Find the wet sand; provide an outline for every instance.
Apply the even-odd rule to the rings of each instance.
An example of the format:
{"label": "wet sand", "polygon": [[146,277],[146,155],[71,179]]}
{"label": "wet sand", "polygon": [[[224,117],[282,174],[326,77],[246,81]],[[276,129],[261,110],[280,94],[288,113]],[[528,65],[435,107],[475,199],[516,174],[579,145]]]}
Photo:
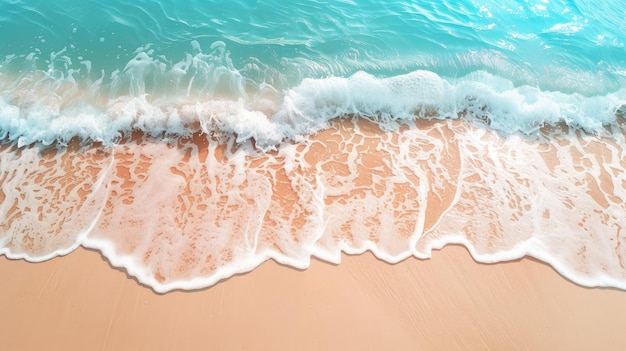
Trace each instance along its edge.
{"label": "wet sand", "polygon": [[268,261],[250,273],[233,277],[212,287],[198,291],[176,291],[161,296],[130,278],[122,271],[111,268],[98,252],[79,249],[67,256],[36,264],[0,258],[0,272],[3,282],[0,292],[0,337],[4,350],[126,350],[176,350],[199,349],[232,350],[341,350],[364,349],[430,350],[622,350],[626,345],[626,335],[622,332],[626,321],[626,292],[609,289],[591,289],[578,286],[564,279],[548,266],[530,259],[490,265],[474,263],[464,247],[448,246],[425,261],[412,258],[395,265],[379,261],[369,253],[359,256],[345,256],[338,266],[315,260],[308,270],[300,271]]}
{"label": "wet sand", "polygon": [[[307,270],[299,270],[268,261],[249,273],[234,276],[209,288],[192,291],[175,291],[160,295],[119,269],[113,268],[98,251],[80,248],[66,256],[39,263],[30,263],[0,256],[0,316],[1,350],[184,350],[191,349],[240,350],[351,350],[621,350],[626,349],[626,292],[614,289],[585,288],[568,281],[546,264],[529,258],[497,264],[476,264],[464,247],[449,245],[428,260],[409,258],[395,265],[377,259],[370,253],[357,256],[343,255],[343,263],[335,265],[315,259]],[[72,189],[81,189],[81,184],[93,184],[96,172],[77,173],[77,164],[89,171],[111,155],[94,153],[84,162],[82,153],[34,154],[32,162],[19,167],[29,170],[43,158],[46,162],[40,172],[54,183],[64,178]],[[133,173],[127,163],[146,159],[144,153],[124,149],[115,155],[119,159],[115,174],[122,190],[127,181],[143,181],[140,164]],[[197,154],[171,151],[173,165],[192,165],[208,158],[203,144],[196,140]],[[443,196],[429,196],[429,208],[437,213],[426,213],[425,227],[430,229],[452,191],[443,191]],[[367,150],[379,150],[376,143],[364,144],[362,166],[383,161],[386,154]],[[141,202],[146,209],[121,206],[126,198],[116,200],[122,214],[148,213],[154,201]],[[125,239],[132,222],[120,216],[110,231]],[[277,173],[276,193],[290,199],[283,173]],[[328,154],[318,151],[332,161],[327,165],[337,172],[343,160]],[[342,137],[320,134],[324,140],[345,140],[354,134],[347,128]],[[380,135],[380,130],[362,128],[364,139]],[[72,202],[54,197],[57,203],[72,206]],[[190,183],[167,181],[183,188]],[[292,209],[292,203],[278,203],[281,207]],[[453,162],[456,149],[449,147],[450,156]],[[31,217],[15,217],[28,224]],[[40,239],[54,238],[43,231]],[[139,238],[147,230],[133,231]],[[158,187],[146,187],[149,195]],[[199,234],[190,226],[188,233]],[[364,233],[343,233],[348,236]],[[188,179],[205,179],[199,176]]]}

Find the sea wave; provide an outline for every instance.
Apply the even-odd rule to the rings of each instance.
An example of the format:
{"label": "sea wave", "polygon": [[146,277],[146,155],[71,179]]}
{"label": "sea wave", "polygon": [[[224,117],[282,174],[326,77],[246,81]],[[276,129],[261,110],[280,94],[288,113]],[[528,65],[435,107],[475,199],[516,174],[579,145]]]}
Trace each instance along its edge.
{"label": "sea wave", "polygon": [[123,68],[107,75],[103,71],[96,80],[89,79],[91,67],[89,61],[81,61],[78,69],[63,50],[50,55],[48,70],[27,70],[18,74],[4,72],[0,79],[0,137],[24,145],[38,142],[48,144],[56,142],[65,143],[74,138],[112,144],[131,131],[141,131],[149,135],[189,135],[199,130],[235,134],[240,142],[253,138],[260,149],[273,149],[282,142],[291,141],[326,128],[330,120],[345,116],[357,116],[377,122],[384,129],[392,129],[407,120],[442,118],[465,118],[485,122],[489,127],[505,134],[531,134],[544,126],[563,124],[590,132],[596,132],[616,123],[616,116],[626,101],[626,87],[601,94],[589,94],[542,89],[532,85],[516,85],[513,81],[483,70],[474,71],[461,77],[445,77],[427,69],[391,76],[381,76],[361,71],[345,77],[305,78],[295,85],[282,88],[263,81],[263,77],[250,73],[261,68],[257,65],[254,69],[249,65],[239,69],[235,67],[223,42],[214,42],[205,54],[198,43],[193,41],[193,51],[182,60],[173,64],[155,54],[149,45],[138,49],[133,57]]}

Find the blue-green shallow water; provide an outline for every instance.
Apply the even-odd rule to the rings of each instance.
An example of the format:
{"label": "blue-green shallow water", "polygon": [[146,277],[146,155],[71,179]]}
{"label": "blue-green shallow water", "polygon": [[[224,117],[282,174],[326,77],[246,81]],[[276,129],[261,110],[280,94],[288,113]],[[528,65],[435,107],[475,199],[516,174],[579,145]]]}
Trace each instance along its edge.
{"label": "blue-green shallow water", "polygon": [[[286,133],[310,132],[321,128],[327,119],[344,113],[375,114],[404,119],[426,105],[439,105],[438,97],[416,97],[412,105],[410,94],[442,86],[445,95],[455,95],[453,106],[435,106],[440,115],[448,117],[475,107],[477,97],[481,108],[510,98],[510,107],[494,108],[489,119],[530,107],[535,115],[522,118],[521,124],[508,120],[501,129],[507,132],[529,131],[526,126],[562,121],[591,130],[612,122],[613,114],[623,104],[626,75],[625,23],[626,5],[619,1],[460,1],[456,2],[402,1],[26,1],[0,1],[0,83],[3,115],[0,119],[0,135],[25,142],[61,140],[75,134],[106,140],[116,133],[95,130],[78,132],[69,128],[30,135],[30,128],[51,128],[40,124],[42,118],[49,122],[62,115],[88,114],[103,124],[112,100],[124,97],[169,98],[169,111],[181,107],[177,98],[241,100],[245,110],[262,112],[267,117],[287,114],[292,125],[300,118],[319,121]],[[409,96],[399,104],[409,104],[405,111],[390,111],[389,101],[361,108],[354,94],[378,96],[386,94],[377,88]],[[320,93],[313,112],[297,104],[287,112],[283,96]],[[434,73],[436,78],[399,79],[403,83],[378,81],[383,78],[398,77],[420,70]],[[324,92],[346,82],[327,79],[349,77],[366,71],[373,79],[352,79],[341,93]],[[24,102],[23,95],[51,96],[64,101],[57,106],[42,106],[40,100]],[[274,94],[262,110],[250,100],[258,101],[258,92]],[[67,84],[86,93],[80,99],[68,97]],[[306,78],[317,79],[310,89],[299,89]],[[324,101],[342,96],[343,102]],[[319,109],[332,110],[321,117]],[[127,125],[115,127],[122,130],[135,127]],[[545,114],[545,104],[554,105]]]}

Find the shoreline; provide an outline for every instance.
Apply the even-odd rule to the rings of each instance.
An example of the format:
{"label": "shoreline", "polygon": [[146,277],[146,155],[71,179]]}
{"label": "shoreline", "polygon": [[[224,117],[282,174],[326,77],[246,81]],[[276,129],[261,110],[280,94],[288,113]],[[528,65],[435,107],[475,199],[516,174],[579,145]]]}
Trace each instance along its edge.
{"label": "shoreline", "polygon": [[196,349],[210,346],[216,349],[365,349],[369,348],[462,350],[467,349],[526,349],[539,350],[568,349],[575,350],[592,349],[617,350],[626,345],[626,336],[620,331],[626,320],[626,293],[612,289],[585,288],[568,281],[547,265],[528,258],[494,264],[483,264],[473,261],[467,250],[459,246],[448,246],[425,261],[412,258],[393,265],[378,260],[370,253],[357,256],[344,255],[341,264],[335,266],[315,259],[307,270],[298,270],[280,265],[270,260],[251,272],[234,276],[208,288],[194,291],[174,291],[160,295],[129,277],[119,269],[114,269],[96,252],[80,248],[68,255],[37,264],[0,258],[0,274],[5,282],[0,294],[0,309],[6,317],[0,323],[0,336],[9,350],[42,349],[54,350],[96,348],[104,350],[125,349]]}
{"label": "shoreline", "polygon": [[[116,149],[84,148],[76,141],[61,152],[33,147],[19,149],[17,159],[10,155],[13,146],[7,146],[4,183],[17,203],[6,218],[22,223],[20,234],[31,225],[38,239],[52,247],[80,243],[76,251],[38,264],[0,257],[0,274],[4,283],[0,293],[0,314],[0,338],[10,350],[123,349],[151,350],[184,349],[331,349],[466,350],[470,349],[521,350],[623,350],[626,346],[626,291],[584,287],[569,281],[548,265],[528,257],[490,264],[475,262],[468,249],[455,244],[436,249],[448,233],[460,233],[447,242],[468,242],[479,256],[514,249],[530,241],[522,217],[544,221],[544,233],[563,233],[569,223],[578,231],[581,247],[587,249],[584,233],[592,235],[609,224],[582,226],[567,215],[587,215],[606,202],[618,209],[625,193],[611,181],[621,179],[622,159],[619,146],[586,138],[563,139],[564,145],[525,145],[519,137],[505,140],[461,122],[423,122],[414,129],[387,134],[371,122],[343,123],[316,135],[308,144],[289,148],[291,154],[271,153],[260,159],[235,150],[238,146],[212,143],[200,134],[170,145],[145,142],[146,135],[134,134]],[[232,248],[245,247],[250,257],[267,259],[249,273],[238,273],[207,288],[161,294],[138,281],[159,282],[163,270],[170,282],[210,273],[240,257],[233,254]],[[313,258],[309,268],[301,270],[279,264],[273,260],[311,258],[311,253],[298,249],[314,243],[327,252],[326,261]],[[535,203],[534,198],[586,180],[590,193],[569,189],[557,203]],[[312,238],[311,204],[326,205],[319,223],[335,225],[321,238]],[[33,214],[43,214],[51,200],[57,204],[50,218],[65,218],[73,213],[71,227],[54,229]],[[425,230],[415,249],[425,257],[433,250],[431,259],[403,258],[416,227]],[[15,251],[41,253],[46,247],[33,245],[28,235],[13,241]],[[112,266],[130,255],[146,268],[147,275]],[[204,247],[207,223],[226,240],[218,247]],[[291,235],[281,236],[274,219],[289,218]],[[591,179],[569,169],[600,169],[606,172]],[[117,246],[115,251],[89,250],[104,239]],[[556,256],[572,249],[546,239]],[[87,237],[76,238],[74,227],[86,228],[95,225]],[[270,231],[251,238],[247,225]],[[23,210],[18,208],[19,195],[41,194],[36,198],[26,198]],[[602,266],[575,255],[572,262]],[[255,212],[261,200],[272,211]],[[547,211],[531,211],[533,204],[544,206]],[[486,143],[461,143],[474,137]],[[353,256],[343,253],[367,250],[365,254]],[[233,211],[213,219],[223,208]],[[592,259],[608,258],[599,251]],[[615,173],[606,173],[608,166],[615,166]],[[614,214],[616,225],[624,218]],[[621,255],[618,244],[611,252]],[[544,173],[546,183],[536,179]]]}
{"label": "shoreline", "polygon": [[[258,154],[251,141],[241,146],[231,139],[222,143],[202,133],[175,140],[156,139],[138,132],[127,135],[124,143],[110,149],[99,145],[83,148],[76,139],[64,148],[18,147],[14,145],[2,147],[3,196],[0,200],[12,206],[4,208],[8,237],[1,252],[9,257],[40,261],[69,252],[78,245],[102,251],[114,266],[122,266],[141,281],[161,292],[178,288],[193,289],[211,285],[229,275],[248,271],[270,258],[297,268],[307,267],[311,255],[330,262],[339,262],[342,253],[356,254],[369,250],[385,261],[394,263],[410,257],[428,258],[431,250],[450,243],[463,244],[479,262],[511,261],[526,255],[542,259],[573,281],[586,286],[623,286],[622,256],[620,228],[624,226],[620,201],[626,194],[619,186],[621,161],[620,143],[565,132],[550,143],[538,144],[515,137],[506,139],[462,121],[425,121],[387,133],[371,121],[354,119],[341,122],[301,143],[290,145],[276,152]],[[593,235],[618,228],[615,237]],[[563,231],[577,234],[563,243]]]}

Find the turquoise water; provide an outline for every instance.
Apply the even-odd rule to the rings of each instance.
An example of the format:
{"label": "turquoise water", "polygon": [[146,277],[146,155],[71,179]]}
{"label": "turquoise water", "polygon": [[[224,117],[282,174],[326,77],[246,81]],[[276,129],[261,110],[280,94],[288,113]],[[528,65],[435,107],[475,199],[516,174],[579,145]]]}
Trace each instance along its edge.
{"label": "turquoise water", "polygon": [[[361,70],[381,76],[397,75],[419,69],[427,69],[444,76],[459,77],[476,70],[485,70],[511,80],[516,84],[527,84],[547,89],[594,94],[606,93],[622,86],[626,72],[624,4],[616,0],[599,3],[591,1],[466,1],[437,3],[424,1],[329,1],[131,1],[2,1],[0,8],[1,57],[14,57],[3,64],[3,69],[32,69],[32,64],[23,62],[30,53],[35,55],[38,69],[47,69],[53,53],[66,49],[63,56],[72,61],[56,65],[60,71],[83,68],[80,61],[90,61],[95,76],[103,69],[108,74],[117,69],[123,69],[138,49],[145,50],[148,45],[154,51],[151,56],[171,65],[184,59],[186,53],[194,53],[190,43],[195,40],[206,50],[214,41],[224,41],[235,69],[243,70],[252,83],[273,82],[281,88],[293,86],[306,77],[347,76]],[[598,77],[591,82],[586,79],[591,76]]]}
{"label": "turquoise water", "polygon": [[[235,66],[242,67],[249,62],[259,62],[277,70],[285,68],[287,62],[299,61],[304,77],[345,76],[362,69],[388,76],[418,69],[429,69],[446,76],[464,75],[473,70],[482,69],[527,83],[549,84],[548,68],[604,74],[608,83],[620,84],[626,68],[624,42],[624,4],[616,0],[598,3],[591,1],[508,1],[489,2],[469,1],[435,3],[415,1],[358,2],[346,1],[319,2],[315,1],[107,1],[2,1],[0,27],[2,34],[2,56],[35,54],[44,62],[52,53],[65,48],[72,61],[91,60],[96,71],[120,69],[131,59],[136,49],[150,44],[157,56],[163,55],[165,61],[176,62],[192,51],[190,44],[194,39],[206,48],[217,40],[225,42]],[[526,72],[526,77],[511,77],[511,69]],[[584,90],[585,83],[578,81],[579,86],[567,86]],[[490,60],[486,52],[497,57]]]}
{"label": "turquoise water", "polygon": [[[616,0],[597,2],[590,1],[461,1],[457,2],[403,1],[131,1],[3,1],[0,6],[0,85],[4,117],[0,123],[0,133],[14,139],[20,137],[26,142],[64,139],[82,131],[58,130],[36,136],[29,134],[36,121],[20,126],[14,119],[32,119],[33,107],[16,101],[16,90],[42,96],[53,94],[65,101],[60,108],[39,105],[38,116],[50,109],[62,114],[99,113],[113,99],[125,96],[217,98],[253,100],[256,93],[274,92],[271,105],[262,112],[269,118],[284,111],[283,99],[307,79],[347,78],[364,71],[374,78],[370,85],[377,79],[401,76],[419,70],[435,73],[461,99],[476,96],[486,104],[496,103],[482,93],[490,88],[499,94],[507,90],[543,112],[545,106],[534,103],[538,93],[559,109],[551,117],[532,116],[524,118],[524,123],[540,124],[560,120],[592,130],[612,121],[611,115],[623,104],[626,75],[625,23],[626,5]],[[67,83],[88,93],[77,103],[58,91],[67,88]],[[458,100],[455,105],[437,111],[443,116],[452,116],[468,107]],[[115,133],[92,129],[93,139],[106,139]],[[426,83],[413,81],[399,89],[408,93]],[[526,129],[507,121],[504,131],[513,132]],[[373,111],[335,109],[337,114],[348,113],[367,114]],[[459,88],[459,80],[472,81],[473,88]],[[308,111],[322,126],[327,117]],[[584,112],[572,111],[572,100],[583,107]],[[252,103],[248,110],[262,110]],[[99,121],[107,118],[105,114],[95,118]],[[589,115],[590,111],[600,112],[598,116]]]}

